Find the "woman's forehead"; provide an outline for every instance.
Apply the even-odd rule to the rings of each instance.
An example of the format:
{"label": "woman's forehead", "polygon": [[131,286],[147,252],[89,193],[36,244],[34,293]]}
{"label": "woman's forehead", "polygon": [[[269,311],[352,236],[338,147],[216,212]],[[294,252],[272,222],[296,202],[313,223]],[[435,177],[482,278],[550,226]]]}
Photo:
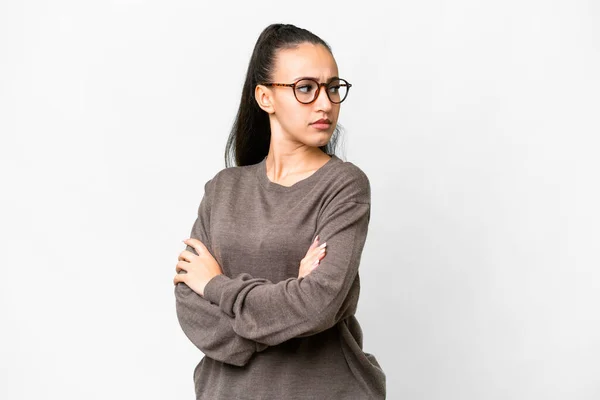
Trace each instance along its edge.
{"label": "woman's forehead", "polygon": [[295,48],[280,50],[277,55],[274,74],[276,79],[293,80],[302,77],[311,77],[318,78],[319,81],[326,81],[338,75],[338,69],[334,58],[328,50],[323,45],[302,44]]}

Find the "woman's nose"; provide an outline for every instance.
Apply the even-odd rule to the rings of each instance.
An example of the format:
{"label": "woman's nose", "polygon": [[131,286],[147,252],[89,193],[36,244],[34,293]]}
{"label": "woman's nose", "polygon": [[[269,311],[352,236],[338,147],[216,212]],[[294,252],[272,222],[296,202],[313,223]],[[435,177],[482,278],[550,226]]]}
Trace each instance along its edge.
{"label": "woman's nose", "polygon": [[315,102],[320,109],[324,109],[326,110],[331,108],[332,104],[325,91],[328,89],[324,86],[320,86],[322,87],[319,87],[319,94],[318,92],[317,98]]}

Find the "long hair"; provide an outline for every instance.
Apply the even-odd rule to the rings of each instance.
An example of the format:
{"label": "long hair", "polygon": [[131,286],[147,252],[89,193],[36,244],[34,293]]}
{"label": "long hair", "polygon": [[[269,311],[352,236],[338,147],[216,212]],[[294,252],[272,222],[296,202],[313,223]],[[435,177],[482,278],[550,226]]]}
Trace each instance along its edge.
{"label": "long hair", "polygon": [[[290,24],[271,24],[263,30],[258,38],[249,62],[238,111],[226,144],[225,155],[225,167],[231,167],[233,162],[238,166],[252,165],[262,161],[269,151],[271,132],[268,113],[261,109],[255,100],[255,88],[258,83],[267,82],[271,80],[274,69],[275,59],[278,50],[294,48],[303,43],[319,44],[324,46],[332,53],[330,46],[323,40],[309,31]],[[338,123],[330,140],[326,145],[318,147],[327,154],[334,154],[339,135],[342,128]]]}

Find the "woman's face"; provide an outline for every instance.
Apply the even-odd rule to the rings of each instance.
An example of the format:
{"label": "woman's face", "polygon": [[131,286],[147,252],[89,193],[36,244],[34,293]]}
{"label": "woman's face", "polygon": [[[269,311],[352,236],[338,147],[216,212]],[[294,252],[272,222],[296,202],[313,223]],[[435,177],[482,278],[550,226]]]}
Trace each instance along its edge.
{"label": "woman's face", "polygon": [[[321,87],[317,99],[309,104],[303,104],[296,100],[293,89],[289,87],[281,87],[271,86],[265,88],[268,95],[268,100],[263,95],[261,101],[267,101],[268,108],[261,107],[270,113],[272,137],[290,140],[314,147],[324,146],[329,142],[337,123],[341,104],[333,104],[327,96],[326,87]],[[277,54],[275,62],[275,70],[271,82],[282,83],[294,83],[301,77],[310,77],[320,83],[329,82],[331,78],[338,77],[338,70],[337,65],[333,57],[326,47],[309,43],[302,43],[297,48],[281,50]],[[327,119],[332,122],[328,127],[318,126],[313,123],[321,119]]]}

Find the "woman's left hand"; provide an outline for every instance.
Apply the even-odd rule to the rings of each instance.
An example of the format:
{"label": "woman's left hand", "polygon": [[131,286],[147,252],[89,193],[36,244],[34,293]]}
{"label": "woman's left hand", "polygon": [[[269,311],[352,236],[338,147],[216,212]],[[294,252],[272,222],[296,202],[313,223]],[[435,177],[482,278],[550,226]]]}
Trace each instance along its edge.
{"label": "woman's left hand", "polygon": [[[204,295],[204,290],[206,285],[211,279],[217,275],[223,274],[221,267],[203,243],[197,239],[192,238],[184,240],[184,243],[194,248],[198,254],[196,255],[189,251],[185,250],[180,253],[176,267],[177,273],[173,281],[175,286],[178,282],[182,282],[189,286],[193,291],[202,296]],[[178,273],[182,270],[188,273]]]}

